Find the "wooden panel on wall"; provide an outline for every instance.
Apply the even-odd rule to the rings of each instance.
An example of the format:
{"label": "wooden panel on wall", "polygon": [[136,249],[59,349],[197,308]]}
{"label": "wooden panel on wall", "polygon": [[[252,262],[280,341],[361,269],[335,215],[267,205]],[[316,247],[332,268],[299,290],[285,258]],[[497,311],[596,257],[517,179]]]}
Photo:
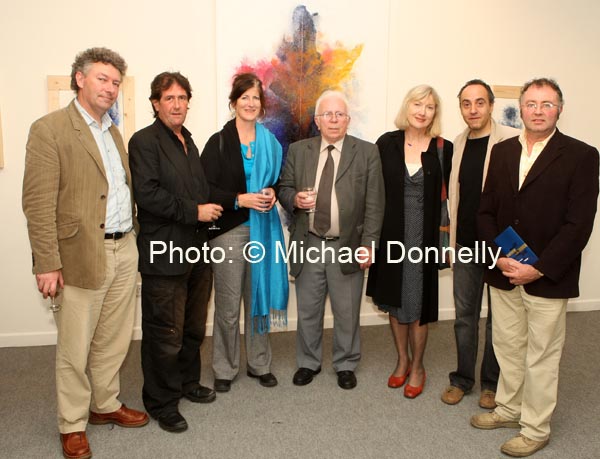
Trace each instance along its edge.
{"label": "wooden panel on wall", "polygon": [[494,91],[494,96],[498,98],[513,99],[519,99],[520,96],[521,86],[491,85],[493,93]]}

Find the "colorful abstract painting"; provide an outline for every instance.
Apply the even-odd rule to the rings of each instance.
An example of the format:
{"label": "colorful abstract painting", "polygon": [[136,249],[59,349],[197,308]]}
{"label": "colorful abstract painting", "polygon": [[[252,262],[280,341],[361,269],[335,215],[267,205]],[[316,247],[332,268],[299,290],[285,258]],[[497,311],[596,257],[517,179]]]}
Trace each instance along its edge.
{"label": "colorful abstract painting", "polygon": [[[262,81],[267,101],[267,113],[262,121],[277,137],[286,153],[290,143],[319,134],[313,119],[316,100],[325,89],[340,89],[349,97],[351,117],[350,133],[373,141],[384,131],[386,98],[387,57],[381,54],[387,52],[387,27],[372,27],[380,21],[388,7],[387,1],[375,0],[372,8],[366,9],[363,2],[351,0],[341,8],[330,3],[318,2],[302,5],[286,0],[275,1],[257,0],[250,9],[242,0],[227,0],[217,3],[217,53],[219,94],[226,99],[234,75],[243,72],[255,72]],[[242,29],[250,32],[240,40],[236,40],[221,31]],[[232,17],[231,10],[244,9],[240,17]],[[226,119],[220,119],[221,126],[231,115],[224,113]]]}
{"label": "colorful abstract painting", "polygon": [[352,47],[347,47],[340,43],[320,43],[317,48],[318,33],[311,13],[301,4],[295,8],[292,16],[293,32],[291,38],[283,38],[273,57],[251,61],[246,59],[235,69],[234,74],[245,72],[255,72],[262,81],[265,89],[268,111],[263,122],[277,137],[286,152],[289,143],[319,134],[313,120],[315,103],[321,93],[328,89],[337,89],[344,90],[352,76],[352,70],[363,49],[363,45],[359,44]]}

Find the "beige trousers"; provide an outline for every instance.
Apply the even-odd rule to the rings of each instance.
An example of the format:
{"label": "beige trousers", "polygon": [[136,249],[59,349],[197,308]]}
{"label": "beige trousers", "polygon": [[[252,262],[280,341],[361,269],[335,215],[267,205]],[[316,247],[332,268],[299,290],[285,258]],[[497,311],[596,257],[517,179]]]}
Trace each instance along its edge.
{"label": "beige trousers", "polygon": [[492,321],[494,350],[500,367],[500,375],[496,396],[496,413],[508,419],[519,421],[521,425],[521,433],[532,440],[541,441],[550,436],[550,421],[557,402],[559,364],[565,340],[567,299],[550,299],[529,295],[521,285],[509,291],[491,288],[491,296],[494,312]]}
{"label": "beige trousers", "polygon": [[107,261],[105,282],[98,290],[92,290],[66,285],[58,298],[62,308],[55,316],[58,333],[56,353],[56,377],[58,420],[59,432],[64,433],[85,431],[90,409],[96,412],[107,413],[118,410],[121,405],[117,398],[120,392],[119,371],[126,356],[132,336],[135,308],[136,277],[138,266],[138,255],[134,232],[118,240],[104,240]]}

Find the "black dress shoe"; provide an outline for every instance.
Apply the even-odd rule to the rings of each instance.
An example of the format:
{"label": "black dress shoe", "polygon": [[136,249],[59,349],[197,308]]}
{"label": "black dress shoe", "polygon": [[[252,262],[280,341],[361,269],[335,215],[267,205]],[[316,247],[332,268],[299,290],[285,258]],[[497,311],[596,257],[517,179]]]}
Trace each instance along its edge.
{"label": "black dress shoe", "polygon": [[188,425],[184,417],[177,411],[173,411],[159,416],[158,419],[159,427],[166,431],[177,433],[182,432],[188,429]]}
{"label": "black dress shoe", "polygon": [[317,368],[316,370],[312,370],[308,368],[302,367],[296,371],[293,377],[293,384],[300,386],[306,385],[312,382],[314,376],[321,372],[321,367]]}
{"label": "black dress shoe", "polygon": [[266,374],[260,375],[256,375],[252,373],[248,370],[247,372],[247,376],[253,378],[258,378],[261,385],[265,387],[272,387],[277,386],[278,382],[275,376],[271,373],[270,372]]}
{"label": "black dress shoe", "polygon": [[218,392],[226,392],[230,391],[232,381],[227,379],[215,379],[214,382],[214,390]]}
{"label": "black dress shoe", "polygon": [[216,394],[214,390],[200,385],[199,386],[188,392],[183,395],[191,401],[197,403],[208,403],[213,402],[216,398]]}
{"label": "black dress shoe", "polygon": [[357,384],[357,380],[355,375],[353,371],[341,371],[337,372],[338,380],[338,386],[344,389],[353,389]]}

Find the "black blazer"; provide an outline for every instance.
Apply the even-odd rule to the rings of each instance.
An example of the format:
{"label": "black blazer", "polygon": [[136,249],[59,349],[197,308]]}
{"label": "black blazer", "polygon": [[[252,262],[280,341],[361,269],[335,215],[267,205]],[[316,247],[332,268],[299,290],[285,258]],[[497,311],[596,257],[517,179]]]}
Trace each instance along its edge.
{"label": "black blazer", "polygon": [[[138,235],[139,269],[142,274],[169,275],[183,275],[188,269],[189,264],[185,258],[185,251],[191,247],[201,248],[207,239],[206,224],[198,222],[198,204],[209,203],[209,188],[200,161],[199,152],[186,128],[182,128],[188,151],[187,155],[175,134],[162,123],[159,118],[153,124],[135,133],[129,143],[129,161],[132,174],[133,190],[138,212],[140,231]],[[166,243],[166,252],[160,256],[155,253],[164,248],[161,244],[154,244],[154,255],[151,260],[151,245],[153,241]],[[184,255],[182,260],[176,251],[171,263],[170,256],[170,243],[175,247],[181,248]]]}
{"label": "black blazer", "polygon": [[[582,252],[592,231],[599,189],[599,162],[598,151],[593,147],[557,131],[534,163],[521,188],[518,187],[520,158],[522,147],[517,137],[496,144],[492,150],[488,175],[481,198],[478,220],[479,237],[495,250],[494,238],[510,224],[538,256],[539,260],[534,266],[545,276],[525,286],[525,290],[532,295],[548,298],[572,298],[579,295],[578,284]],[[485,272],[485,281],[496,288],[510,290],[516,287],[496,268]]]}
{"label": "black blazer", "polygon": [[[369,269],[366,294],[372,297],[375,303],[401,308],[403,263],[386,263],[387,258],[398,259],[401,255],[399,246],[391,245],[391,254],[388,254],[387,241],[396,241],[403,242],[405,222],[404,213],[404,188],[405,172],[404,145],[405,133],[401,130],[385,133],[376,142],[380,150],[385,186],[385,214],[381,234],[379,249],[376,253],[375,262]],[[441,204],[442,173],[435,137],[430,143],[427,151],[422,153],[421,158],[424,175],[424,208],[423,243],[424,247],[438,247]],[[438,321],[438,265],[432,262],[423,264],[423,299],[420,324]],[[444,172],[446,183],[449,179],[452,161],[453,146],[451,142],[444,140],[443,150]]]}
{"label": "black blazer", "polygon": [[236,227],[249,219],[249,210],[245,208],[234,209],[235,200],[238,194],[243,194],[247,192],[243,161],[241,154],[241,144],[235,124],[235,118],[226,123],[222,130],[212,135],[206,143],[201,156],[201,163],[210,187],[211,199],[225,209],[217,223],[219,230],[210,231],[209,236],[213,238]]}

